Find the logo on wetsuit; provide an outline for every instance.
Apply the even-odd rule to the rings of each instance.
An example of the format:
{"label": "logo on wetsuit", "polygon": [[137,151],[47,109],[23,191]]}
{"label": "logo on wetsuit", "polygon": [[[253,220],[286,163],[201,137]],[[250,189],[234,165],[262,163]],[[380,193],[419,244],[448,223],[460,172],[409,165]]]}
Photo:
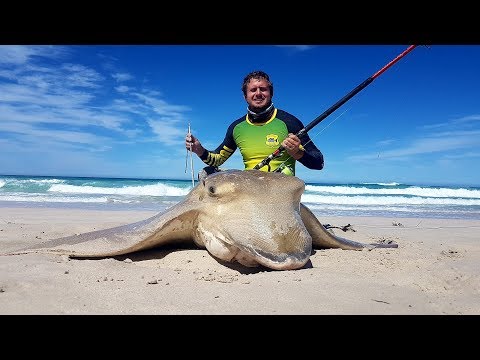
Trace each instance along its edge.
{"label": "logo on wetsuit", "polygon": [[273,134],[269,134],[266,136],[266,140],[265,144],[270,147],[277,147],[279,146],[278,135]]}

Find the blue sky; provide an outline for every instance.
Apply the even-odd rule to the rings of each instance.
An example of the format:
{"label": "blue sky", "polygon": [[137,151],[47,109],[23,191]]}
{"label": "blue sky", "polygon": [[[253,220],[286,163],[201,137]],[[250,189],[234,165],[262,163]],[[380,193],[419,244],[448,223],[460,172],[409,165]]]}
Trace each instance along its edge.
{"label": "blue sky", "polygon": [[[250,71],[260,69],[270,74],[275,90],[273,101],[276,106],[298,116],[305,126],[405,50],[410,45],[390,45],[134,45],[74,45],[0,46],[0,174],[20,175],[92,176],[191,179],[190,161],[183,144],[188,125],[206,148],[213,149],[222,141],[229,123],[246,113],[246,104],[241,91],[242,78]],[[297,176],[308,182],[398,182],[411,184],[480,185],[480,45],[433,45],[417,47],[382,74],[369,85],[310,131],[309,135],[325,155],[325,167],[322,171],[310,170],[298,163]],[[238,150],[222,167],[230,169],[244,169]],[[194,155],[194,172],[198,171],[205,165]]]}

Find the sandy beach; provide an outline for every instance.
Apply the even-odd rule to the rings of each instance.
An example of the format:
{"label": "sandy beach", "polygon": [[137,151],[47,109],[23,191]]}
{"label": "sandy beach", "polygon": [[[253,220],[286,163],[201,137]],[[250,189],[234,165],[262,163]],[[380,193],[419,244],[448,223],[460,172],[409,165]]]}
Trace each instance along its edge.
{"label": "sandy beach", "polygon": [[[398,249],[377,249],[360,251],[332,249],[316,250],[305,267],[298,270],[278,271],[262,268],[247,268],[237,264],[226,264],[218,262],[205,250],[192,247],[155,249],[116,258],[96,259],[71,259],[64,255],[44,254],[32,254],[0,256],[0,315],[47,314],[134,314],[182,315],[193,314],[277,315],[281,314],[398,315],[463,315],[480,314],[480,221],[470,220],[362,217],[318,217],[322,223],[340,227],[350,224],[350,230],[333,229],[335,234],[349,239],[366,243],[391,239],[399,244]],[[11,251],[51,239],[130,223],[150,217],[157,213],[149,211],[111,211],[41,208],[0,208],[0,252]]]}

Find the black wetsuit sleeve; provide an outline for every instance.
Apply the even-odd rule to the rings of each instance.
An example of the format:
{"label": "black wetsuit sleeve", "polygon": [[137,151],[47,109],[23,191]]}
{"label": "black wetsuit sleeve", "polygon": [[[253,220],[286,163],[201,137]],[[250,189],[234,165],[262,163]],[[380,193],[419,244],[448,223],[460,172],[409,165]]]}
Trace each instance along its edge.
{"label": "black wetsuit sleeve", "polygon": [[213,151],[205,150],[200,157],[201,160],[208,165],[216,167],[220,166],[234,153],[237,148],[236,144],[233,137],[233,130],[238,123],[244,119],[242,118],[233,122],[228,128],[224,139],[222,143]]}
{"label": "black wetsuit sleeve", "polygon": [[307,144],[303,146],[305,150],[303,155],[298,161],[308,168],[313,169],[319,170],[323,169],[324,165],[324,158],[321,152],[314,144],[306,134],[300,139],[303,145],[303,143]]}

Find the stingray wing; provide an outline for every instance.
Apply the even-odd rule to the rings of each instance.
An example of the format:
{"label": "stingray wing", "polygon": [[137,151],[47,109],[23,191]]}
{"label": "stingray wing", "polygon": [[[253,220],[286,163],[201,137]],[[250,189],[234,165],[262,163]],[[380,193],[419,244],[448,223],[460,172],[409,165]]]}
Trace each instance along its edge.
{"label": "stingray wing", "polygon": [[170,243],[193,242],[192,231],[197,219],[197,210],[193,209],[189,202],[183,201],[164,211],[147,219],[133,223],[105,229],[50,240],[37,245],[9,253],[10,255],[37,252],[44,252],[66,254],[72,257],[103,257],[120,255],[156,247]]}

